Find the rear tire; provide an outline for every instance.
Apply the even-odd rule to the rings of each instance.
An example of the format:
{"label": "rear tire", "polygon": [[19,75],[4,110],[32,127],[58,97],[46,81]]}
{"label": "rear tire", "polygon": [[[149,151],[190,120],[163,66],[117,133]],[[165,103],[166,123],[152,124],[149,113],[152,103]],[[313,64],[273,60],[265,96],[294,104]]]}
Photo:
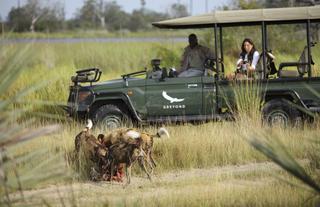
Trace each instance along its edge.
{"label": "rear tire", "polygon": [[106,130],[110,130],[122,127],[122,126],[126,126],[127,127],[132,126],[132,121],[130,117],[129,118],[128,113],[122,110],[117,106],[109,104],[101,106],[97,109],[93,115],[93,119],[96,125],[100,128]]}
{"label": "rear tire", "polygon": [[275,100],[268,101],[265,105],[262,111],[263,117],[263,121],[270,126],[291,127],[298,127],[302,125],[302,116],[301,114],[296,107],[287,100],[281,99],[273,99]]}

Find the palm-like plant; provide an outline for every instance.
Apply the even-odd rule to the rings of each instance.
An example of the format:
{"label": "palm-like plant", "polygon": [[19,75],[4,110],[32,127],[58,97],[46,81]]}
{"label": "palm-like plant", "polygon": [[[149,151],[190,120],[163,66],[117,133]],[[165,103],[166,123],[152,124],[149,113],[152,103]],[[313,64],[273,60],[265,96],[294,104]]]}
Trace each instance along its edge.
{"label": "palm-like plant", "polygon": [[[26,46],[22,49],[13,49],[8,45],[0,45],[0,122],[0,205],[4,205],[11,206],[16,203],[24,201],[23,190],[30,188],[51,178],[63,175],[66,169],[57,160],[61,159],[61,154],[50,154],[48,149],[36,149],[29,151],[23,150],[28,142],[34,139],[56,131],[58,127],[57,125],[35,127],[35,120],[31,118],[25,118],[26,111],[28,113],[28,107],[19,108],[19,102],[29,93],[37,88],[37,86],[28,87],[18,92],[14,95],[7,95],[12,86],[14,85],[17,79],[31,58],[30,45]],[[29,166],[32,162],[34,166]]]}

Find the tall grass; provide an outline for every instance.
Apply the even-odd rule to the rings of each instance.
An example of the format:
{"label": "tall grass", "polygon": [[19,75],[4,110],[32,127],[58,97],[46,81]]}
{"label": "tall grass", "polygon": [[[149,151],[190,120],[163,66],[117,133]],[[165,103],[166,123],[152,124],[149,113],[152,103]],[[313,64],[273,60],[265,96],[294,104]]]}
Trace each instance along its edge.
{"label": "tall grass", "polygon": [[[317,159],[318,149],[312,142],[302,142],[311,137],[319,141],[319,121],[303,130],[297,129],[267,128],[261,125],[259,113],[260,99],[257,98],[259,87],[248,82],[246,86],[237,88],[232,92],[236,98],[239,115],[235,122],[220,122],[195,125],[165,126],[169,129],[172,138],[155,139],[154,156],[158,166],[155,171],[155,176],[163,176],[169,179],[152,183],[144,182],[124,190],[122,188],[103,184],[77,184],[84,181],[83,176],[79,181],[79,172],[75,167],[73,161],[74,137],[84,127],[80,124],[69,120],[53,135],[40,137],[7,150],[9,156],[16,160],[17,166],[7,161],[8,177],[13,187],[8,191],[10,197],[19,187],[14,170],[26,175],[26,179],[21,179],[21,189],[44,188],[53,183],[64,187],[66,183],[73,182],[76,190],[64,194],[68,199],[75,193],[76,201],[70,204],[82,206],[90,205],[97,206],[109,205],[128,206],[183,206],[187,205],[210,206],[302,206],[308,198],[314,194],[280,183],[273,177],[271,169],[263,172],[249,169],[244,173],[231,173],[224,176],[215,175],[207,177],[201,175],[174,181],[167,174],[174,176],[176,171],[187,171],[191,169],[210,169],[223,166],[229,166],[265,162],[270,160],[258,152],[247,142],[250,137],[270,136],[280,140],[294,159],[312,161],[306,164],[308,173],[315,177],[317,170],[317,165],[312,162]],[[1,56],[7,65],[17,64],[14,68],[20,68],[19,73],[12,72],[19,75],[12,79],[4,76],[3,80],[8,80],[8,85],[0,96],[0,107],[5,104],[0,113],[8,113],[8,118],[12,117],[9,125],[0,125],[9,134],[18,131],[14,127],[19,116],[11,116],[14,112],[30,110],[33,115],[26,115],[24,120],[30,120],[36,112],[40,117],[44,114],[63,114],[53,105],[66,103],[70,78],[78,68],[95,67],[100,67],[104,73],[102,80],[118,78],[120,74],[142,69],[149,64],[150,59],[160,56],[167,59],[165,63],[171,66],[179,64],[177,58],[185,44],[164,43],[160,46],[156,44],[144,43],[109,43],[45,44],[37,44],[29,46],[32,53],[25,59],[17,59],[16,52],[24,48],[24,44],[14,45],[6,45],[7,50]],[[43,126],[48,120],[32,122],[33,118],[30,122],[22,122],[22,129],[32,129]],[[50,186],[48,192],[44,189],[42,195],[49,204],[56,204],[57,195],[52,195]],[[47,175],[48,171],[60,172],[66,168],[68,172],[72,172],[70,177],[57,176],[51,177]],[[274,171],[291,182],[298,183],[294,179],[280,170]],[[159,48],[172,49],[172,55],[168,56],[159,52]],[[140,130],[151,132],[156,132],[156,127],[144,127]],[[1,189],[2,201],[7,201],[5,191]],[[22,191],[26,200],[31,192]],[[92,134],[105,133],[96,128]],[[136,168],[133,176],[142,176]],[[45,205],[39,197],[33,201]],[[22,97],[15,96],[25,90]],[[51,179],[43,179],[42,175]],[[30,181],[39,179],[41,182]],[[232,60],[229,65],[234,65]],[[11,68],[7,66],[1,68]]]}
{"label": "tall grass", "polygon": [[[146,177],[141,180],[133,180],[132,186],[124,190],[119,186],[114,186],[102,183],[94,184],[78,184],[86,181],[85,177],[79,177],[79,171],[73,166],[72,155],[74,148],[74,137],[84,127],[75,123],[65,124],[62,129],[48,139],[45,137],[31,142],[25,147],[15,153],[22,154],[44,147],[50,154],[62,153],[66,155],[66,160],[61,160],[72,172],[73,182],[73,189],[79,206],[91,205],[96,206],[110,205],[147,206],[161,206],[174,205],[183,206],[188,203],[197,206],[208,206],[212,205],[223,206],[231,206],[235,205],[244,206],[252,205],[257,206],[271,205],[276,206],[299,206],[304,205],[313,193],[308,191],[304,191],[299,188],[294,188],[277,180],[277,175],[296,185],[302,185],[279,169],[263,164],[270,159],[263,156],[247,143],[247,139],[254,134],[259,135],[264,135],[281,140],[287,151],[297,160],[303,160],[308,172],[314,175],[315,169],[308,160],[312,160],[311,154],[317,154],[318,150],[312,143],[301,141],[312,137],[319,138],[318,128],[311,127],[303,131],[296,129],[280,129],[260,128],[260,123],[249,121],[245,122],[224,122],[196,125],[166,126],[171,134],[170,138],[155,139],[154,157],[158,165],[156,169],[154,182],[150,183]],[[51,187],[40,191],[45,198],[53,204],[55,195],[49,194]],[[39,160],[34,160],[28,163],[21,164],[18,169],[23,169],[28,166],[34,166]],[[133,177],[145,176],[136,168],[133,173]],[[156,128],[152,127],[140,129],[152,133],[156,132]],[[250,164],[245,169],[237,171],[236,167],[245,164]],[[193,171],[195,169],[200,169],[193,174],[183,175],[183,172]],[[56,183],[63,189],[65,181],[61,180]],[[96,128],[92,133],[96,135],[103,132]],[[261,167],[254,168],[254,163],[262,163]],[[64,198],[69,198],[70,193],[65,193]],[[217,170],[217,173],[207,173],[211,171]],[[35,188],[46,187],[42,184]],[[222,167],[220,172],[218,167]],[[158,181],[158,177],[163,178]],[[292,196],[292,199],[287,199]]]}
{"label": "tall grass", "polygon": [[[30,47],[26,46],[17,51],[17,48],[4,47],[0,46],[0,61],[0,92],[2,95],[0,99],[0,189],[0,202],[1,206],[11,206],[20,202],[26,202],[23,190],[42,184],[47,183],[49,179],[51,183],[55,179],[60,179],[65,177],[66,169],[60,159],[64,156],[60,153],[50,154],[47,148],[43,147],[28,151],[26,150],[22,153],[18,153],[22,150],[27,148],[33,139],[56,131],[58,127],[56,125],[48,126],[43,126],[36,128],[34,124],[34,120],[30,119],[18,123],[18,120],[31,108],[27,107],[20,108],[14,107],[30,93],[37,89],[38,85],[30,85],[13,93],[8,93],[19,77],[30,57]],[[18,196],[12,196],[12,193],[18,192]],[[11,94],[6,96],[3,94]]]}

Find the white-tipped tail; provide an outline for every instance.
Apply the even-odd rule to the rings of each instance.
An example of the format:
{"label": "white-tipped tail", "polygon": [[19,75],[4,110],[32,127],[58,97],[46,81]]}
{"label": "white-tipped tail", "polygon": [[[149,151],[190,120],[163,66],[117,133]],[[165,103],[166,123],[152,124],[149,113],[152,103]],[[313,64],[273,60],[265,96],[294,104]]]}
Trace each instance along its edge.
{"label": "white-tipped tail", "polygon": [[126,135],[133,139],[136,139],[141,137],[141,134],[139,132],[132,130],[131,130],[127,132]]}
{"label": "white-tipped tail", "polygon": [[86,128],[90,129],[89,130],[93,127],[93,123],[91,119],[89,119],[87,120],[87,124]]}
{"label": "white-tipped tail", "polygon": [[161,138],[162,135],[166,135],[169,139],[170,137],[169,132],[167,131],[168,130],[163,127],[161,127],[158,131],[157,135],[158,134]]}

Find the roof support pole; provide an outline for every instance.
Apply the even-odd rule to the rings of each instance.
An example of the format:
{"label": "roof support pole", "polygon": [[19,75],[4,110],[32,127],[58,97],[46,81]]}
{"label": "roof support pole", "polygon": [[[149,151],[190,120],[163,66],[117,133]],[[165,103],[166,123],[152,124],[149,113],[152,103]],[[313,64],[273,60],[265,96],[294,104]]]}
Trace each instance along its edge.
{"label": "roof support pole", "polygon": [[311,38],[310,35],[311,35],[310,32],[310,20],[308,19],[306,24],[307,30],[307,41],[308,57],[308,76],[310,79],[312,75],[311,66],[311,45],[310,41],[311,43],[310,38]]}
{"label": "roof support pole", "polygon": [[266,62],[266,53],[267,47],[266,49],[267,43],[266,26],[265,22],[263,20],[261,25],[262,37],[262,52],[263,68],[263,76],[260,78],[265,79],[266,77],[266,67],[267,69]]}
{"label": "roof support pole", "polygon": [[219,59],[218,48],[218,42],[217,37],[218,39],[217,32],[218,28],[217,24],[215,24],[214,29],[215,46],[215,50],[216,62],[216,68],[219,79],[220,79],[220,74],[221,76],[220,71]]}
{"label": "roof support pole", "polygon": [[225,73],[224,68],[224,63],[223,48],[223,31],[221,25],[220,27],[220,33],[219,31],[220,38],[219,36],[220,40],[220,49],[221,65],[221,70],[223,77],[224,75],[224,71]]}

